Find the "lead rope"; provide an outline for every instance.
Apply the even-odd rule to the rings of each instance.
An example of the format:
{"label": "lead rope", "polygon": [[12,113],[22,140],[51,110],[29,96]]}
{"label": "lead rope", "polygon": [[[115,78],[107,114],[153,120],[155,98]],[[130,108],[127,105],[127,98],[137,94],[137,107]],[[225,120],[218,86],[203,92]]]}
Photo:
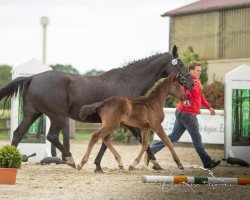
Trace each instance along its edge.
{"label": "lead rope", "polygon": [[[182,110],[181,108],[179,115],[178,113],[177,117],[179,121],[181,120],[182,112],[184,108],[185,105],[183,105]],[[192,97],[191,92],[190,95],[191,97],[189,101],[191,103],[193,98]],[[184,91],[186,95],[186,90],[184,86]]]}

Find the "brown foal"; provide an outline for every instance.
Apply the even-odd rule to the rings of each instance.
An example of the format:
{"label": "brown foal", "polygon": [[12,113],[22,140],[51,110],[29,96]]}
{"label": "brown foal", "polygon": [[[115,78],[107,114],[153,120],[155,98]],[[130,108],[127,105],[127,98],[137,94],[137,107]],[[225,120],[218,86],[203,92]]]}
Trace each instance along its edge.
{"label": "brown foal", "polygon": [[118,96],[109,98],[104,101],[88,105],[82,106],[80,110],[80,118],[84,120],[88,116],[98,112],[102,122],[102,128],[92,135],[86,152],[84,155],[80,164],[76,167],[79,171],[88,160],[94,144],[101,138],[113,154],[117,161],[119,168],[123,169],[124,167],[121,157],[112,145],[111,140],[113,132],[123,124],[139,128],[141,130],[142,146],[140,153],[129,168],[130,171],[139,163],[143,154],[146,150],[148,146],[148,139],[150,130],[154,131],[161,139],[169,149],[175,162],[179,168],[184,169],[173,147],[172,143],[166,134],[161,124],[164,118],[163,108],[168,95],[172,95],[181,100],[185,100],[186,96],[184,92],[180,87],[178,74],[172,74],[160,84],[158,86],[148,97],[141,97],[133,99],[129,99],[125,97]]}

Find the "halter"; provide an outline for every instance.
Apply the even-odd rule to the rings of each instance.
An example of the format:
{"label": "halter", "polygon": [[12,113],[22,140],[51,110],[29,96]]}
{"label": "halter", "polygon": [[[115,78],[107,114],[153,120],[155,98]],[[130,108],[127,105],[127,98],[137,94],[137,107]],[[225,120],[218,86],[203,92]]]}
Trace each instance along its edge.
{"label": "halter", "polygon": [[[173,58],[172,61],[172,65],[177,66],[178,70],[180,74],[180,79],[179,81],[182,86],[186,84],[186,76],[190,75],[190,74],[189,72],[185,74],[184,75],[180,68],[178,64],[178,60],[181,60],[178,58]],[[182,111],[184,107],[183,107],[180,112],[178,116],[176,117],[180,120],[182,113]],[[186,94],[186,90],[184,86],[184,91]],[[192,101],[192,95],[190,101],[191,103]]]}
{"label": "halter", "polygon": [[180,81],[179,79],[181,86],[182,84],[182,86],[186,84],[186,76],[190,75],[190,73],[189,72],[185,74],[184,75],[180,68],[178,64],[178,60],[181,60],[178,58],[173,58],[172,61],[172,65],[177,66],[177,68],[180,74]]}

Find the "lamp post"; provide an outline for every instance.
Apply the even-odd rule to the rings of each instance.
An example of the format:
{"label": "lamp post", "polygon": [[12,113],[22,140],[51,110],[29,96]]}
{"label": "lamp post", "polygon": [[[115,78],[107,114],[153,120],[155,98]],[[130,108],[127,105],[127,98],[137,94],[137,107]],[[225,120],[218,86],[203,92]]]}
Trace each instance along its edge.
{"label": "lamp post", "polygon": [[43,27],[43,46],[42,61],[45,65],[46,63],[46,30],[47,26],[49,23],[49,18],[45,16],[43,16],[42,18],[41,16],[40,22]]}

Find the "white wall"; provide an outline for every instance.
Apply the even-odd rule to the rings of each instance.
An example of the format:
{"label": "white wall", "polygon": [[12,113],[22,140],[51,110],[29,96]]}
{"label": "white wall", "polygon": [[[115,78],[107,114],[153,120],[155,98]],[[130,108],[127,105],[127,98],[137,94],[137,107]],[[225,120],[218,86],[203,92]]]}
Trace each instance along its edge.
{"label": "white wall", "polygon": [[[216,114],[215,116],[211,116],[209,111],[205,109],[201,109],[201,114],[197,115],[200,127],[200,132],[202,137],[202,141],[203,143],[212,144],[224,144],[224,111],[222,110],[215,110]],[[171,133],[173,129],[175,118],[175,108],[164,108],[165,117],[163,123],[162,121],[162,125],[167,135]],[[192,141],[190,136],[188,132],[186,130],[180,139],[179,142],[186,142],[191,143]],[[154,136],[153,140],[160,140],[160,139],[155,133]]]}

